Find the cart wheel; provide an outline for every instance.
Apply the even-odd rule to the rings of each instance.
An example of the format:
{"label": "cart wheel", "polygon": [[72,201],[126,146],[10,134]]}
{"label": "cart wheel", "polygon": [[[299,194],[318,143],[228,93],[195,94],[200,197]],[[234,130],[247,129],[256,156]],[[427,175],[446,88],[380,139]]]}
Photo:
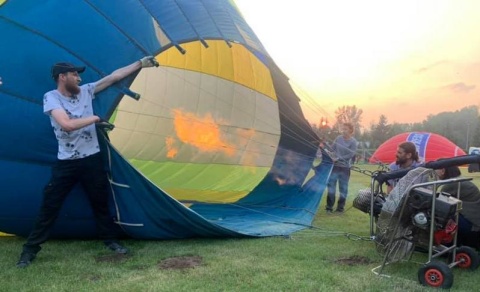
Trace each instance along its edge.
{"label": "cart wheel", "polygon": [[418,277],[419,281],[422,285],[438,288],[450,289],[453,284],[453,273],[446,263],[442,262],[430,262],[419,269],[418,273]]}
{"label": "cart wheel", "polygon": [[479,255],[477,253],[473,248],[467,246],[463,246],[457,249],[456,250],[456,254],[455,261],[460,261],[457,266],[460,268],[464,269],[475,270],[479,267],[480,263]]}

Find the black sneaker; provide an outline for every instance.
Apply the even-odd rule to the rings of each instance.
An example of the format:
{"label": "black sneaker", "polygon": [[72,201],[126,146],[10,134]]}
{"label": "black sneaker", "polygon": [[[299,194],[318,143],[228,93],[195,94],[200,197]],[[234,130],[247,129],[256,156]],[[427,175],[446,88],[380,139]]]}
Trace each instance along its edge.
{"label": "black sneaker", "polygon": [[21,268],[25,268],[30,265],[33,260],[35,259],[36,255],[33,253],[23,253],[22,251],[22,253],[19,260],[16,265],[16,267]]}
{"label": "black sneaker", "polygon": [[110,242],[112,243],[106,244],[107,248],[114,252],[118,254],[126,254],[128,253],[128,249],[119,244],[120,243],[114,242]]}

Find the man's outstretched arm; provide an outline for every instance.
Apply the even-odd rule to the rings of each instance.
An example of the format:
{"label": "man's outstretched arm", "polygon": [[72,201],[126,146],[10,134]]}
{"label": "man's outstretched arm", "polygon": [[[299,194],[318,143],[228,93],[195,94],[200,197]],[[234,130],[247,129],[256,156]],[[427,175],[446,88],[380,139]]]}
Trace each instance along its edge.
{"label": "man's outstretched arm", "polygon": [[142,68],[149,67],[158,66],[157,62],[153,56],[147,56],[131,64],[124,67],[118,69],[98,81],[94,92],[97,93],[105,89],[115,83],[121,80],[134,72]]}

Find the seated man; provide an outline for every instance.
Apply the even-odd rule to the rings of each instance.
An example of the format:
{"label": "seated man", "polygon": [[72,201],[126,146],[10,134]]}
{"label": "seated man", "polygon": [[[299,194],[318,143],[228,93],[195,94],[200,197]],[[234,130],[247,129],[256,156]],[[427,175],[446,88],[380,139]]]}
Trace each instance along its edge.
{"label": "seated man", "polygon": [[[476,185],[471,181],[463,181],[463,182],[447,184],[442,187],[441,191],[448,193],[462,201],[462,209],[459,214],[458,231],[458,245],[466,245],[480,250],[480,191]],[[456,166],[453,166],[442,169],[435,170],[440,179],[447,179],[459,177],[461,173],[460,169]],[[457,194],[458,190],[458,184],[460,184],[460,195]]]}
{"label": "seated man", "polygon": [[[420,166],[421,164],[417,150],[415,144],[411,142],[403,142],[398,145],[396,155],[396,161],[389,165],[389,171],[394,171],[402,169],[412,168]],[[388,180],[387,193],[391,192],[398,180],[393,180]]]}

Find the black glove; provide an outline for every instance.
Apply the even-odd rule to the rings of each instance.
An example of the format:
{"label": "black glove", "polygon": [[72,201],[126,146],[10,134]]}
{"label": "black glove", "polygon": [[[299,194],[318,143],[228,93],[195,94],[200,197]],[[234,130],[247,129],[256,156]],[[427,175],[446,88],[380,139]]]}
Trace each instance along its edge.
{"label": "black glove", "polygon": [[98,126],[97,127],[106,131],[110,131],[114,129],[115,127],[115,125],[110,123],[107,121],[103,119],[102,119],[94,125]]}
{"label": "black glove", "polygon": [[386,183],[388,185],[389,185],[388,181],[389,179],[386,174],[385,172],[379,172],[374,178],[380,185]]}

